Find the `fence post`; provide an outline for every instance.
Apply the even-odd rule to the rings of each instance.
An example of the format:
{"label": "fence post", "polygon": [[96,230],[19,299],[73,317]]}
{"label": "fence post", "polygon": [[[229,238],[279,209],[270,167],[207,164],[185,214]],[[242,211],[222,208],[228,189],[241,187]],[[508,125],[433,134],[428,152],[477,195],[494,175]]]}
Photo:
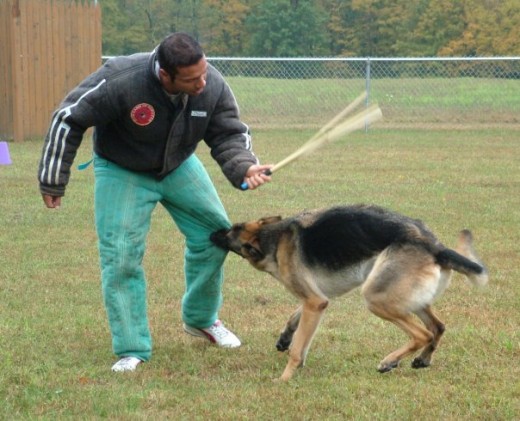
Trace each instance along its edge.
{"label": "fence post", "polygon": [[[367,109],[370,103],[370,99],[371,77],[371,61],[369,57],[368,56],[366,60],[365,79],[365,88],[367,93],[366,100],[366,107]],[[365,122],[365,131],[367,134],[368,130],[368,122]]]}

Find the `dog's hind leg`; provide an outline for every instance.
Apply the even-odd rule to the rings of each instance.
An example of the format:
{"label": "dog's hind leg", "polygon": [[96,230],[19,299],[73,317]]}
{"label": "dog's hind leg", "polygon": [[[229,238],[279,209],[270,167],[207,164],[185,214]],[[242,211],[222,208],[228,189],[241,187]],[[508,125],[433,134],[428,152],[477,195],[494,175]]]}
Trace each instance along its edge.
{"label": "dog's hind leg", "polygon": [[433,338],[429,345],[425,347],[420,355],[414,359],[411,365],[414,368],[423,368],[428,367],[431,363],[431,358],[433,353],[436,349],[445,330],[445,326],[443,322],[436,317],[429,306],[424,309],[415,313],[423,322],[429,331],[433,334]]}
{"label": "dog's hind leg", "polygon": [[382,318],[390,321],[399,327],[410,336],[411,340],[407,344],[386,356],[380,363],[377,370],[382,373],[387,372],[398,366],[401,359],[430,344],[433,340],[433,334],[428,330],[416,322],[411,314],[407,315],[393,315],[379,309],[369,308],[372,312]]}
{"label": "dog's hind leg", "polygon": [[[442,323],[434,317],[429,308],[430,304],[449,282],[450,272],[443,273],[430,254],[420,247],[411,244],[402,246],[388,247],[377,259],[373,269],[362,288],[362,292],[370,311],[381,318],[390,321],[403,330],[411,338],[408,343],[385,357],[378,366],[379,372],[386,372],[398,366],[401,359],[423,348],[428,347],[422,355],[425,363],[429,363],[429,359],[441,335]],[[414,317],[414,312],[420,317],[426,326]]]}
{"label": "dog's hind leg", "polygon": [[298,327],[300,320],[302,309],[301,305],[290,317],[284,329],[281,333],[276,345],[277,350],[281,352],[288,350],[290,346],[295,332]]}
{"label": "dog's hind leg", "polygon": [[306,300],[302,306],[301,317],[292,342],[289,352],[289,360],[280,379],[286,381],[292,378],[296,369],[304,365],[307,353],[311,344],[312,340],[321,320],[324,311],[328,304],[328,299],[319,296],[315,296]]}

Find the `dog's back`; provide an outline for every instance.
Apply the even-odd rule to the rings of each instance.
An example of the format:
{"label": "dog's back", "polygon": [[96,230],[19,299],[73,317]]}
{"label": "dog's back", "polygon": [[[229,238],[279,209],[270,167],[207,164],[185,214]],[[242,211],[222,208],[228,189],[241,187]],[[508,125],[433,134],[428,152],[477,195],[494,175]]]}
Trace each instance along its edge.
{"label": "dog's back", "polygon": [[422,222],[399,214],[394,213],[379,207],[358,205],[331,208],[321,213],[309,226],[301,227],[300,234],[300,246],[305,260],[312,266],[322,266],[330,270],[339,270],[347,266],[351,266],[376,255],[389,246],[410,243],[420,244],[433,252],[442,247],[435,237]]}

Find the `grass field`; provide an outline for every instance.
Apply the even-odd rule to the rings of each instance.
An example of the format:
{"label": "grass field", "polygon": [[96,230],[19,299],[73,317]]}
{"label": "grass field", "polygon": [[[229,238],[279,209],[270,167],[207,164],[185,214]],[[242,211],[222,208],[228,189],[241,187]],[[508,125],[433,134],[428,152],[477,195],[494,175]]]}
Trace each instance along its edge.
{"label": "grass field", "polygon": [[[378,126],[414,125],[415,127],[428,128],[443,125],[466,127],[485,126],[503,127],[505,125],[514,125],[517,130],[520,124],[520,81],[513,79],[457,78],[441,78],[411,77],[409,78],[375,78],[370,81],[370,102],[378,102],[383,109],[385,119]],[[228,80],[236,95],[241,108],[244,119],[254,126],[284,127],[293,126],[318,127],[334,116],[366,88],[365,79],[274,79],[239,77],[230,77]]]}
{"label": "grass field", "polygon": [[[40,141],[9,144],[13,165],[0,167],[0,246],[0,419],[122,419],[238,420],[255,419],[306,420],[518,420],[520,412],[520,270],[518,266],[520,250],[520,145],[518,131],[498,130],[466,131],[397,131],[373,129],[368,134],[358,133],[276,173],[273,183],[255,191],[240,192],[230,187],[202,144],[197,154],[205,161],[233,221],[274,214],[288,215],[309,208],[360,202],[379,204],[424,220],[446,245],[454,245],[458,229],[472,228],[479,253],[490,269],[490,285],[483,289],[471,288],[458,274],[435,308],[448,328],[430,369],[411,370],[409,358],[393,372],[382,375],[375,370],[381,358],[407,340],[400,330],[368,313],[358,291],[332,302],[312,346],[307,363],[288,384],[273,382],[281,373],[288,357],[273,348],[279,332],[297,302],[274,279],[249,267],[235,255],[226,261],[225,303],[220,316],[241,338],[244,346],[236,350],[223,350],[183,333],[180,317],[180,302],[183,291],[182,239],[162,208],[156,208],[145,259],[148,281],[149,316],[154,340],[154,357],[136,372],[122,375],[109,372],[114,359],[101,298],[96,240],[93,224],[93,170],[75,171],[60,211],[45,210],[37,188],[36,172],[41,146]],[[276,162],[297,148],[312,132],[280,131],[256,131],[255,150],[264,162]],[[90,159],[90,141],[83,142],[76,164]]]}

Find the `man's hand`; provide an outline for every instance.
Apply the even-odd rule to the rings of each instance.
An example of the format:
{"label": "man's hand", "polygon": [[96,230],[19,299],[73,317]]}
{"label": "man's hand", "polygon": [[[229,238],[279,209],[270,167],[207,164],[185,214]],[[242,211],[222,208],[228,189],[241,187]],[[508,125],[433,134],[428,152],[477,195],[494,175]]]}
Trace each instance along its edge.
{"label": "man's hand", "polygon": [[59,208],[61,204],[61,196],[55,196],[44,194],[42,194],[42,197],[45,204],[47,208],[55,209],[59,209]]}
{"label": "man's hand", "polygon": [[271,176],[265,174],[265,171],[273,168],[273,165],[252,165],[248,170],[244,179],[244,183],[247,183],[248,189],[252,190],[267,182],[271,181]]}

